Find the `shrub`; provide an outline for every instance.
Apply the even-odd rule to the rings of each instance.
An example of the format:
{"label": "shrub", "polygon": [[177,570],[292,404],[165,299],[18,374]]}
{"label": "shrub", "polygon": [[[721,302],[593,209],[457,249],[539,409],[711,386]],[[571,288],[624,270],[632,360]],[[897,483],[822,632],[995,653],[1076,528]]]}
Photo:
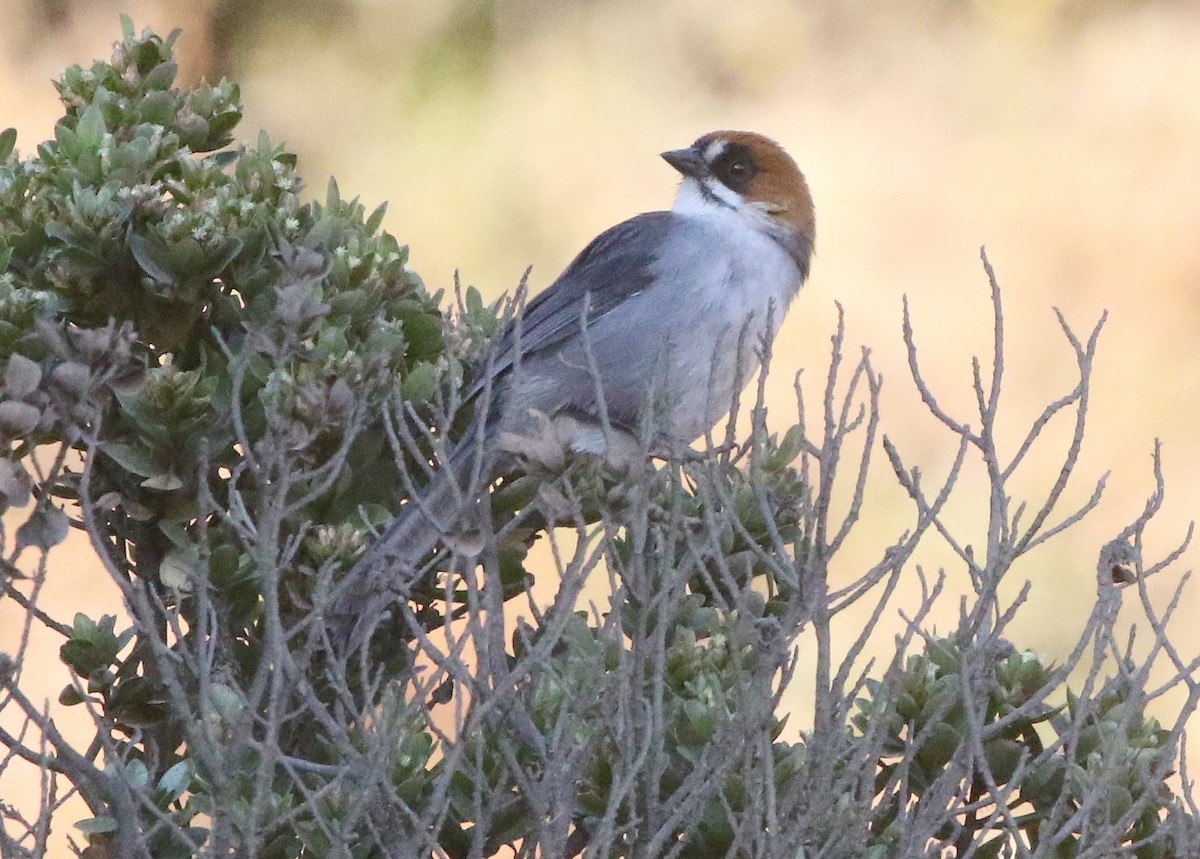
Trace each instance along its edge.
{"label": "shrub", "polygon": [[[761,387],[741,443],[735,405],[723,443],[655,469],[619,474],[591,461],[530,462],[492,481],[477,561],[450,549],[426,560],[371,649],[351,658],[331,646],[324,615],[379,526],[421,485],[468,413],[464,384],[521,298],[486,307],[475,290],[457,291],[453,313],[406,266],[406,251],[357,200],[303,201],[294,157],[262,135],[253,147],[231,145],[241,110],[235,84],[174,89],[173,38],[135,34],[129,21],[111,61],[67,69],[57,86],[66,112],[51,139],[20,160],[12,131],[0,135],[0,403],[3,596],[59,636],[68,678],[59,703],[88,709],[95,736],[67,737],[22,686],[29,636],[0,661],[0,775],[34,765],[51,786],[34,812],[0,803],[0,856],[38,855],[64,798],[77,791],[90,808],[79,849],[89,856],[529,856],[1046,857],[1195,855],[1198,841],[1192,796],[1169,789],[1195,699],[1194,667],[1167,635],[1179,596],[1158,612],[1145,586],[1184,550],[1152,564],[1141,557],[1141,534],[1164,500],[1161,470],[1143,515],[1099,550],[1096,603],[1073,650],[1055,666],[1005,637],[1029,590],[1005,601],[997,587],[1027,552],[1080,521],[1100,500],[1102,482],[1082,509],[1057,513],[1082,445],[1099,324],[1083,341],[1059,318],[1078,365],[1078,385],[1041,414],[1014,456],[1003,458],[995,441],[1004,363],[1000,288],[987,266],[996,324],[991,376],[976,362],[977,430],[944,411],[923,379],[907,307],[904,333],[918,393],[958,451],[948,475],[933,486],[881,432],[880,379],[867,352],[848,359],[840,323],[814,412],[800,395],[800,421],[778,434],[767,432]],[[53,618],[38,606],[51,551],[72,528],[83,529],[126,604],[127,616]],[[830,565],[860,522],[868,472],[880,448],[912,503],[913,523],[850,581],[830,580]],[[1058,480],[1039,501],[1017,502],[1008,486],[1050,419],[1063,413],[1076,421]],[[936,636],[924,624],[946,585],[912,561],[924,541],[943,541],[971,574],[955,630]],[[989,478],[987,544],[973,550],[952,533],[942,514],[964,469],[981,461]],[[812,720],[789,742],[779,701],[803,648],[816,653]],[[863,662],[900,588],[917,586],[924,595],[882,670]],[[1152,634],[1149,647],[1118,641],[1117,611],[1130,593]],[[848,649],[835,649],[831,628],[839,614],[866,601],[870,620]],[[1168,690],[1184,688],[1187,698],[1165,725],[1146,710]],[[548,605],[529,596],[534,577],[559,583]],[[583,588],[607,582],[604,605],[587,607]],[[530,560],[534,540],[552,545],[551,561]],[[1162,661],[1171,676],[1153,687],[1148,672]]]}

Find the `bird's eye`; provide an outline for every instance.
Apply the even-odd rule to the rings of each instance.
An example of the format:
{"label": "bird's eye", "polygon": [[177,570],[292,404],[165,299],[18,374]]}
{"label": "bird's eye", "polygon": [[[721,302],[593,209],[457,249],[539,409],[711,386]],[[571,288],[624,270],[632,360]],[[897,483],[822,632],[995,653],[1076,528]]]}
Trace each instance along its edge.
{"label": "bird's eye", "polygon": [[727,145],[716,157],[711,166],[712,173],[731,190],[743,194],[747,193],[754,178],[761,170],[753,154],[745,145],[735,142]]}

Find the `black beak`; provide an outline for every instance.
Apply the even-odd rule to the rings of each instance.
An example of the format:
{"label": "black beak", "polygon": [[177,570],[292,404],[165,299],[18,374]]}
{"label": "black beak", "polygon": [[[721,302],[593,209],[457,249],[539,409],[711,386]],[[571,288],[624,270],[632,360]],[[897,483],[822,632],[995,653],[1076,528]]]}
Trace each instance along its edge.
{"label": "black beak", "polygon": [[707,172],[707,165],[702,156],[694,147],[664,152],[660,154],[671,166],[684,176],[698,178]]}

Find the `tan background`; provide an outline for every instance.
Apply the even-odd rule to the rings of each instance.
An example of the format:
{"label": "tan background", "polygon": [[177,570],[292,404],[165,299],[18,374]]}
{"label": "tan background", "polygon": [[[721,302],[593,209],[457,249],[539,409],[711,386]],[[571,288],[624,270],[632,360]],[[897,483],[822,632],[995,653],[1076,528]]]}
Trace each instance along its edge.
{"label": "tan background", "polygon": [[[1003,443],[1010,452],[1041,407],[1072,385],[1072,358],[1050,311],[1058,305],[1082,337],[1107,308],[1087,447],[1066,505],[1082,503],[1101,472],[1113,470],[1104,504],[1083,526],[1031,555],[1017,573],[1036,582],[1032,600],[1013,630],[1018,642],[1054,659],[1072,643],[1093,596],[1096,549],[1140,510],[1150,489],[1152,439],[1163,439],[1169,492],[1166,511],[1150,534],[1151,549],[1163,553],[1181,538],[1200,501],[1197,398],[1200,388],[1200,50],[1200,7],[1193,3],[915,0],[680,2],[454,2],[239,2],[17,2],[0,28],[0,127],[16,125],[22,153],[50,134],[59,110],[49,81],[63,65],[104,57],[119,34],[117,11],[130,11],[137,26],[186,27],[180,46],[187,78],[224,70],[241,82],[247,112],[241,139],[252,142],[261,127],[290,144],[316,196],[335,174],[344,195],[390,204],[386,227],[412,246],[412,263],[431,289],[449,287],[455,269],[491,297],[512,288],[530,263],[534,289],[542,288],[594,233],[636,212],[669,206],[676,179],[656,154],[720,126],[764,131],[784,144],[805,170],[817,202],[819,239],[814,276],[782,331],[771,388],[775,425],[786,425],[792,369],[805,367],[810,386],[823,377],[836,301],[845,306],[851,345],[869,345],[885,380],[885,429],[929,475],[943,475],[955,446],[919,409],[900,341],[900,296],[909,295],[929,378],[946,406],[970,421],[970,355],[987,353],[991,338],[987,290],[977,251],[985,243],[1005,290],[1010,372]],[[78,546],[61,550],[44,604],[60,613],[114,611],[115,595]],[[845,579],[912,521],[881,457],[861,533],[838,573]],[[985,508],[976,467],[951,514],[969,542],[983,537]],[[1056,477],[1065,435],[1060,431],[1014,490],[1036,498]],[[25,668],[29,688],[52,700],[66,680],[48,637],[45,664]],[[1188,655],[1198,650],[1194,592],[1183,609],[1178,642]],[[15,647],[14,613],[0,603],[0,650]],[[5,775],[0,798],[23,803],[35,788]],[[804,724],[804,693],[799,688],[793,728]],[[1173,582],[1164,579],[1152,588],[1162,603]]]}

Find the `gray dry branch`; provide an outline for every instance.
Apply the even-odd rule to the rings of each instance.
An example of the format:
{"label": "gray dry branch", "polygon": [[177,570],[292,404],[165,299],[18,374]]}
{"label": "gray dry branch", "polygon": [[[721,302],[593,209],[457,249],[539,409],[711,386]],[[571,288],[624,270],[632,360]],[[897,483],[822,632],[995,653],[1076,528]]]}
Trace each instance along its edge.
{"label": "gray dry branch", "polygon": [[[944,413],[923,378],[906,306],[905,331],[913,377],[923,401],[958,442],[948,475],[931,489],[885,435],[881,446],[914,505],[914,521],[857,577],[830,585],[829,567],[863,513],[869,465],[879,437],[881,381],[866,351],[848,365],[840,317],[814,422],[797,376],[798,423],[780,437],[768,434],[761,378],[747,442],[616,478],[588,462],[564,463],[561,473],[522,474],[494,488],[498,500],[524,480],[523,503],[507,524],[482,531],[483,551],[429,558],[426,571],[446,608],[431,623],[428,606],[397,599],[399,665],[326,661],[320,597],[337,583],[336,559],[317,570],[312,609],[286,616],[287,575],[308,529],[288,535],[285,523],[338,475],[364,416],[349,403],[342,443],[329,458],[300,467],[293,457],[295,424],[268,416],[276,436],[254,437],[235,408],[232,425],[245,458],[232,469],[224,499],[203,493],[201,522],[228,522],[263,594],[252,671],[229,664],[225,600],[203,566],[188,571],[192,616],[105,564],[131,609],[132,631],[118,634],[109,618],[87,631],[117,650],[138,641],[169,712],[194,715],[131,726],[79,676],[72,687],[91,709],[98,730],[90,744],[61,736],[43,708],[20,691],[27,643],[5,665],[3,707],[20,715],[19,730],[0,734],[9,763],[40,766],[45,789],[40,810],[4,809],[4,856],[39,855],[61,801],[78,790],[97,815],[83,827],[90,844],[109,844],[123,855],[186,855],[283,850],[282,854],[488,856],[506,846],[520,856],[1035,856],[1106,855],[1126,844],[1139,856],[1185,855],[1195,846],[1194,808],[1165,789],[1196,702],[1195,660],[1178,653],[1167,631],[1186,577],[1166,610],[1156,610],[1145,585],[1184,549],[1153,565],[1141,560],[1142,535],[1163,501],[1163,478],[1155,450],[1156,489],[1139,518],[1101,550],[1096,606],[1067,658],[1051,668],[1004,637],[1030,587],[1006,605],[997,586],[1027,550],[1077,522],[1098,503],[1103,481],[1084,507],[1053,520],[1082,443],[1091,370],[1100,326],[1082,343],[1059,318],[1080,370],[1077,387],[1048,406],[1006,462],[995,439],[1004,360],[1000,290],[989,268],[996,327],[990,384],[974,363],[980,431]],[[504,539],[531,521],[547,522],[556,594],[544,605],[522,586],[520,617],[505,611]],[[1059,476],[1044,499],[1015,507],[1006,486],[1051,417],[1071,409],[1075,426]],[[912,555],[935,534],[967,565],[974,591],[962,596],[958,629],[941,639],[924,631],[923,621],[945,595],[943,575],[931,582]],[[988,543],[982,557],[954,536],[941,516],[963,472],[977,458],[992,484],[986,508]],[[780,698],[805,647],[816,649],[812,724],[795,744],[780,741]],[[864,658],[880,652],[877,630],[908,577],[920,585],[922,598],[878,679]],[[399,399],[387,425],[398,466],[455,415],[424,419]],[[41,548],[35,569],[7,582],[31,623],[45,623],[76,644],[85,630],[56,624],[36,607],[49,566]],[[1151,632],[1149,646],[1118,642],[1117,612],[1132,585]],[[842,612],[867,599],[870,619],[846,650],[836,651],[830,629]],[[99,550],[107,547],[86,464],[79,477],[81,519]],[[1181,685],[1189,694],[1165,729],[1146,713],[1153,702]],[[279,290],[319,278],[323,270],[294,255]],[[8,570],[27,569],[29,546],[5,532]],[[65,479],[66,459],[36,473],[36,487]],[[230,350],[231,382],[244,385],[249,366]],[[608,580],[602,604],[585,601],[585,585]],[[96,461],[102,428],[86,433],[87,464]],[[1165,658],[1172,676],[1152,688],[1149,671]],[[458,409],[455,373],[438,401]],[[266,483],[276,491],[246,495],[239,487]],[[44,491],[29,516],[51,504]]]}
{"label": "gray dry branch", "polygon": [[[1171,638],[1187,575],[1161,608],[1146,582],[1169,573],[1188,543],[1157,562],[1143,558],[1144,533],[1165,500],[1160,455],[1154,451],[1155,488],[1140,516],[1079,565],[1097,573],[1095,602],[1073,648],[1053,665],[1011,639],[1010,628],[1042,573],[1029,551],[1081,522],[1100,502],[1104,480],[1080,508],[1061,510],[1079,461],[1100,324],[1083,340],[1058,316],[1078,372],[1073,389],[1044,409],[1008,453],[999,429],[1006,368],[1000,286],[985,259],[994,315],[989,362],[974,362],[975,415],[952,417],[926,383],[907,304],[903,330],[916,391],[955,451],[946,476],[931,481],[884,432],[881,377],[869,351],[850,349],[840,313],[825,371],[796,377],[796,423],[769,431],[762,371],[748,418],[696,450],[630,469],[555,454],[556,437],[527,440],[501,474],[464,488],[462,528],[412,569],[384,577],[386,601],[366,600],[372,644],[349,657],[330,645],[329,610],[357,586],[352,571],[393,512],[419,495],[472,417],[461,393],[519,303],[486,307],[475,289],[458,290],[456,311],[444,317],[374,213],[330,188],[325,204],[301,203],[294,156],[262,137],[256,147],[226,148],[241,111],[234,85],[173,89],[172,40],[127,29],[111,62],[67,70],[60,85],[66,112],[56,136],[22,162],[0,134],[0,432],[8,445],[0,466],[2,599],[22,625],[13,653],[0,657],[0,858],[38,856],[71,824],[63,803],[80,799],[90,810],[71,835],[82,856],[760,857],[863,859],[1133,856],[1148,859],[1200,855],[1196,808],[1182,753],[1186,727],[1197,706],[1196,659]],[[53,618],[43,596],[67,527],[85,530],[127,616]],[[849,540],[871,540],[870,480],[880,450],[912,504],[909,528],[878,544],[873,563],[848,571]],[[81,708],[94,727],[89,737],[64,734],[55,709],[28,694],[36,626],[58,641],[65,682],[58,706]],[[1075,426],[1046,495],[1020,502],[1014,481],[1060,415]],[[915,553],[943,546],[968,573],[969,588],[955,593],[945,571],[927,572]],[[974,504],[987,541],[975,548],[949,524],[949,504]],[[784,693],[803,688],[811,723],[785,726]],[[944,603],[959,610],[953,630],[935,636],[928,619]],[[865,618],[847,644],[837,643],[851,617]],[[971,470],[982,471],[986,492],[967,491]],[[39,789],[17,796],[16,779],[31,777]]]}

